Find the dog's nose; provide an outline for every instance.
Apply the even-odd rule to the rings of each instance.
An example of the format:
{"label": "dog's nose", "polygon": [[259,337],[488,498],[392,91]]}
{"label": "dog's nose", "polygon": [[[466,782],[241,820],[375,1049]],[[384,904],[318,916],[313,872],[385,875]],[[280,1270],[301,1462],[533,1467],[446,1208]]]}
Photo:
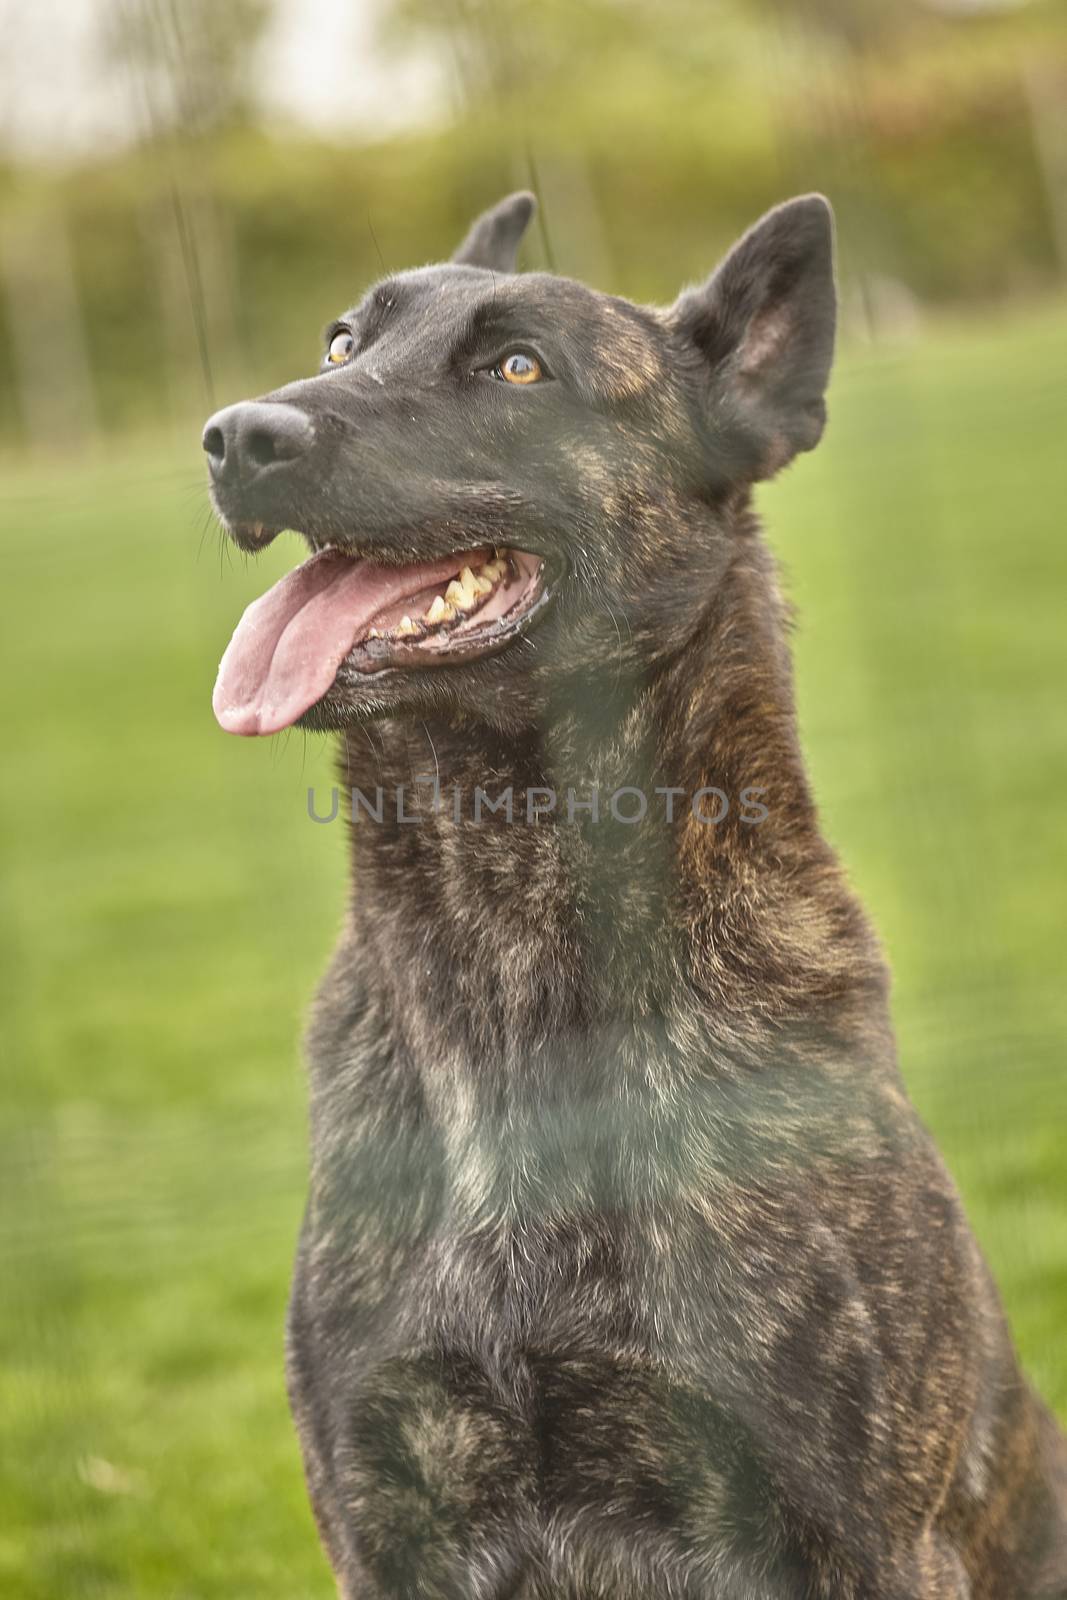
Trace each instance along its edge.
{"label": "dog's nose", "polygon": [[205,425],[202,441],[212,475],[218,481],[238,479],[250,480],[276,464],[293,461],[307,451],[314,439],[314,427],[305,413],[293,406],[278,402],[240,402],[216,412]]}

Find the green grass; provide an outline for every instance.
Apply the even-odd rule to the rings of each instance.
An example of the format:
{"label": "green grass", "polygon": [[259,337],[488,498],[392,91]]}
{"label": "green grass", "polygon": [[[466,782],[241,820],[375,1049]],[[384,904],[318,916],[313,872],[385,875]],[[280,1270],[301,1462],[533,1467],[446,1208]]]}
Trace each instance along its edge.
{"label": "green grass", "polygon": [[[6,600],[5,757],[0,800],[8,857],[0,932],[5,1074],[0,1169],[3,1289],[0,1305],[0,1593],[12,1600],[324,1600],[333,1593],[308,1512],[281,1380],[281,1322],[306,1173],[299,1021],[341,915],[341,830],[308,824],[305,787],[330,782],[329,755],[320,743],[230,741],[215,728],[208,704],[215,663],[242,604],[294,555],[275,548],[254,573],[204,538],[194,447],[179,459],[156,449],[76,468],[16,466],[0,490]],[[1049,312],[1017,324],[943,330],[918,346],[848,354],[839,366],[826,445],[762,497],[800,615],[797,649],[802,727],[827,825],[882,931],[896,971],[895,1004],[905,1076],[951,1163],[1001,1283],[1028,1368],[1060,1410],[1067,1409],[1067,1169],[1062,1159],[1067,1023],[1061,924],[1067,772],[1063,398],[1067,315]]]}

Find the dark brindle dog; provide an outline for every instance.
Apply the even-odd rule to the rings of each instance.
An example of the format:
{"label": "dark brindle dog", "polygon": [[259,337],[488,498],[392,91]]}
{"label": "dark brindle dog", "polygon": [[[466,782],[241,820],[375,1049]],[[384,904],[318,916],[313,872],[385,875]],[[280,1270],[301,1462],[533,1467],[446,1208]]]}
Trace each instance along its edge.
{"label": "dark brindle dog", "polygon": [[1064,1446],[1019,1373],[997,1298],[950,1181],[898,1078],[881,953],[819,830],[796,737],[784,609],[750,501],[753,485],[820,440],[835,321],[830,211],[816,196],[776,209],[669,311],[642,308],[556,276],[512,273],[532,199],[518,194],[478,220],[453,261],[386,280],[331,328],[321,374],[215,416],[204,432],[218,510],[242,549],[300,528],[313,555],[246,612],[221,666],[214,709],[227,730],[340,729],[346,787],[360,789],[349,917],[310,1027],[313,1175],[288,1324],[289,1380],[316,1515],[344,1596],[455,1600],[919,1600],[1067,1595]]}

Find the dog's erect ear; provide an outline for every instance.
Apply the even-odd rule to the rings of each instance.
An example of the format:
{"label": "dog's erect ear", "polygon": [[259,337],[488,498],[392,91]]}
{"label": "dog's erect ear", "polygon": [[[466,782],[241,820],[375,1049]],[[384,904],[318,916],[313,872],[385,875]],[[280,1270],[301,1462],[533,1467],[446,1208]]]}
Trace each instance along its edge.
{"label": "dog's erect ear", "polygon": [[514,270],[518,247],[536,207],[535,195],[521,190],[509,196],[478,217],[451,259],[456,263],[509,273]]}
{"label": "dog's erect ear", "polygon": [[723,440],[736,465],[757,478],[770,476],[801,451],[812,449],[820,439],[826,420],[825,393],[833,356],[836,304],[833,265],[833,220],[830,205],[821,195],[808,195],[774,208],[746,233],[703,286],[683,293],[671,313],[676,329],[699,354],[709,408],[709,424],[727,435]]}

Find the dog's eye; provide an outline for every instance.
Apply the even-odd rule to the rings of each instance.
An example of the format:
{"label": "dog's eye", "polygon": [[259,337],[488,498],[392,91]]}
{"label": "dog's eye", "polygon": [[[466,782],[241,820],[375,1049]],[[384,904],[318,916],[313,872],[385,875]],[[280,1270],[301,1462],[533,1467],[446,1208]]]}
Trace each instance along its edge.
{"label": "dog's eye", "polygon": [[345,328],[335,333],[330,342],[327,353],[327,360],[333,364],[343,364],[349,360],[355,347],[355,343],[352,333]]}
{"label": "dog's eye", "polygon": [[492,371],[493,376],[513,384],[525,385],[538,382],[543,378],[544,372],[539,360],[531,354],[522,351],[512,353],[502,360]]}

